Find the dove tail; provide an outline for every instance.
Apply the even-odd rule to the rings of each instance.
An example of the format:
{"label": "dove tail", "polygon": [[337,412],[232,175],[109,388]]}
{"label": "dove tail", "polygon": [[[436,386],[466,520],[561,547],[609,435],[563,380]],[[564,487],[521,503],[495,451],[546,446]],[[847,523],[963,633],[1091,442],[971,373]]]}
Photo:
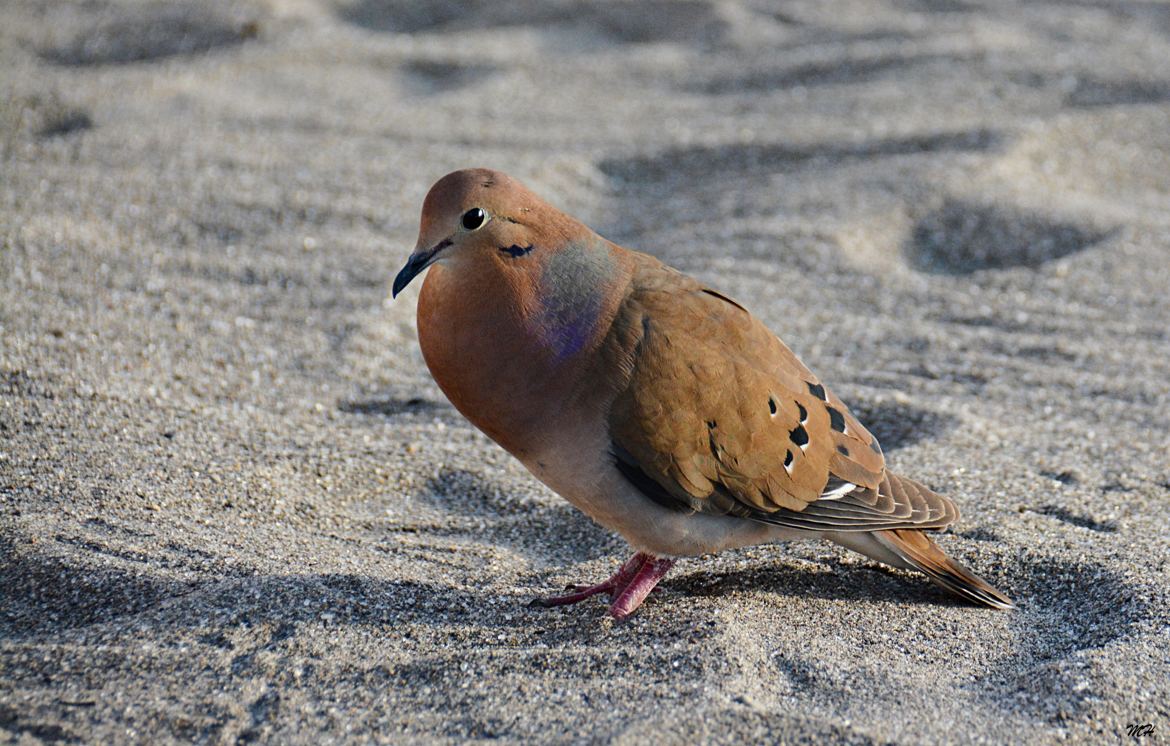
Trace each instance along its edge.
{"label": "dove tail", "polygon": [[873,531],[871,535],[880,545],[905,563],[927,575],[930,580],[952,594],[977,604],[997,609],[1015,608],[1014,603],[1006,596],[961,564],[947,556],[937,544],[922,531],[910,529]]}

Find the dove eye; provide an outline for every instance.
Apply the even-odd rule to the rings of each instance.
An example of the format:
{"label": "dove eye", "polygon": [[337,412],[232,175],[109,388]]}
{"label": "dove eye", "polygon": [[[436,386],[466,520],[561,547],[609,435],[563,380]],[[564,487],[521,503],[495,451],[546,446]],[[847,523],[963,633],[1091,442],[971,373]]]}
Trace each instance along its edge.
{"label": "dove eye", "polygon": [[461,224],[464,229],[470,231],[475,231],[484,225],[488,216],[483,209],[477,207],[471,209],[464,213],[461,219]]}

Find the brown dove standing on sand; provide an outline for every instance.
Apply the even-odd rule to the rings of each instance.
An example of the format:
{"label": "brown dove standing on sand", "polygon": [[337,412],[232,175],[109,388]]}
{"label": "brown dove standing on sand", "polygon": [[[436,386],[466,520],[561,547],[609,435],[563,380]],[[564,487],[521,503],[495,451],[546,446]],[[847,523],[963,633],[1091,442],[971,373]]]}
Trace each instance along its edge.
{"label": "brown dove standing on sand", "polygon": [[609,580],[537,602],[549,606],[574,603],[603,592],[611,596],[610,613],[618,620],[633,613],[678,558],[778,540],[824,538],[894,567],[917,570],[952,594],[992,608],[1012,608],[1011,600],[947,555],[924,532],[943,528],[959,518],[955,504],[922,485],[888,471],[878,442],[779,338],[738,303],[648,255],[619,247],[540,199],[515,179],[493,170],[457,170],[437,181],[424,200],[418,245],[392,286],[395,297],[417,274],[430,267],[419,297],[417,318],[420,346],[432,376],[457,409],[548,486],[600,524],[623,535],[636,552]]}

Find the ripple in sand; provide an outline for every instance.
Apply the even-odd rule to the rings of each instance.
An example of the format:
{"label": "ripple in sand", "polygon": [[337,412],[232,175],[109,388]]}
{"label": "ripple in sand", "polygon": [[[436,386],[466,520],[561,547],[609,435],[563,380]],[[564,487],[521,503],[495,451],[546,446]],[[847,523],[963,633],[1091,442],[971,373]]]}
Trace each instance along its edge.
{"label": "ripple in sand", "polygon": [[195,54],[241,43],[258,35],[260,27],[255,19],[242,20],[214,8],[203,5],[185,6],[152,4],[134,8],[104,8],[105,12],[96,22],[86,23],[80,31],[66,41],[39,50],[41,57],[53,63],[68,66],[88,66],[145,62],[180,55]]}
{"label": "ripple in sand", "polygon": [[399,33],[425,33],[528,26],[555,33],[567,31],[613,43],[694,42],[714,41],[722,35],[726,27],[715,4],[698,0],[649,0],[637,3],[591,2],[576,2],[451,3],[444,0],[428,0],[421,2],[406,0],[357,0],[339,7],[338,16],[351,24],[377,31]]}

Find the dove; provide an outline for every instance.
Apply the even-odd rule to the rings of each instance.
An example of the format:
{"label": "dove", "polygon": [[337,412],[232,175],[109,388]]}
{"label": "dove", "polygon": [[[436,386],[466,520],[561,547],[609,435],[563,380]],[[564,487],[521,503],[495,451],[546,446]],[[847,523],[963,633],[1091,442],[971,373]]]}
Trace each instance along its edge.
{"label": "dove", "polygon": [[879,443],[846,406],[769,328],[733,299],[645,254],[618,246],[547,203],[514,178],[488,169],[451,172],[435,183],[423,201],[418,242],[392,286],[394,298],[420,273],[427,272],[417,300],[418,341],[429,372],[456,409],[552,490],[602,526],[621,535],[635,552],[610,579],[533,602],[558,607],[605,593],[615,620],[633,613],[677,560],[762,543],[823,538],[895,568],[918,571],[948,592],[973,604],[1002,609],[1014,607],[1011,599],[946,554],[925,532],[945,528],[960,517],[956,504],[916,481],[890,472]]}

